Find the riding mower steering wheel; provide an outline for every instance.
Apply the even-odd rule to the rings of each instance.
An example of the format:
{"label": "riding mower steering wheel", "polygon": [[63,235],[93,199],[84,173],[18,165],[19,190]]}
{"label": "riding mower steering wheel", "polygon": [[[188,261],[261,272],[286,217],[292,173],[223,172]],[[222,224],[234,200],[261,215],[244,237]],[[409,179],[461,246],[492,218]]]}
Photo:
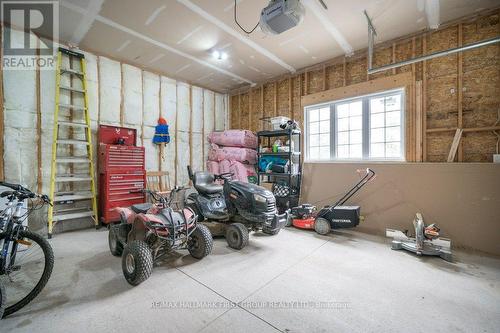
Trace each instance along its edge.
{"label": "riding mower steering wheel", "polygon": [[234,173],[228,172],[224,173],[218,174],[214,174],[214,179],[216,180],[220,179],[219,180],[227,181],[225,180],[231,180],[234,175]]}

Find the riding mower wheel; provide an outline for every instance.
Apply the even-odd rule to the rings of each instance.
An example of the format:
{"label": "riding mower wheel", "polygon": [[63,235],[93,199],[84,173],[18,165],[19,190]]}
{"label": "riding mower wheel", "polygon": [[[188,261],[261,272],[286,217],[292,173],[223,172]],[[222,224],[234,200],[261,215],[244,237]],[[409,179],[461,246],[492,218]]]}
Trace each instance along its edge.
{"label": "riding mower wheel", "polygon": [[324,235],[328,234],[331,230],[330,222],[324,218],[320,218],[322,217],[315,219],[314,227],[315,231],[319,234]]}
{"label": "riding mower wheel", "polygon": [[229,247],[239,250],[245,247],[248,243],[249,239],[249,235],[248,230],[243,224],[239,223],[234,223],[229,225],[226,229],[225,237]]}
{"label": "riding mower wheel", "polygon": [[115,256],[119,257],[122,255],[123,251],[123,247],[122,243],[118,240],[117,232],[116,228],[111,225],[109,229],[108,236],[108,242],[110,251],[114,257]]}
{"label": "riding mower wheel", "polygon": [[196,229],[192,233],[188,242],[188,250],[192,257],[197,259],[201,259],[210,254],[212,250],[213,246],[213,239],[211,234],[208,228],[202,224],[198,224]]}
{"label": "riding mower wheel", "polygon": [[153,266],[153,259],[151,251],[146,242],[137,240],[126,245],[123,251],[122,260],[122,268],[125,278],[129,284],[136,286],[149,278],[152,272]]}

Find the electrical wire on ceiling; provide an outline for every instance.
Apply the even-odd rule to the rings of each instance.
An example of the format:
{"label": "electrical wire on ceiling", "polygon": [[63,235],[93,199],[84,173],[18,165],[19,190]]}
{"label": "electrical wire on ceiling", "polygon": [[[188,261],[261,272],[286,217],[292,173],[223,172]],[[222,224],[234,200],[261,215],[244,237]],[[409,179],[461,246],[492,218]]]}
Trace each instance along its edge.
{"label": "electrical wire on ceiling", "polygon": [[240,25],[240,24],[237,19],[237,0],[234,0],[234,20],[235,22],[241,30],[248,34],[250,34],[255,31],[255,30],[259,25],[260,21],[258,22],[252,30],[248,31]]}

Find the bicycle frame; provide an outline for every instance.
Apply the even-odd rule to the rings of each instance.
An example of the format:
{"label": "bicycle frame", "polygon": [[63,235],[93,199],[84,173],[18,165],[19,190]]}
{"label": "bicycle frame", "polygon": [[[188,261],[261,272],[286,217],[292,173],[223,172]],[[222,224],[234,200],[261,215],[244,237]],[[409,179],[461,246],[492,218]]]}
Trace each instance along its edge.
{"label": "bicycle frame", "polygon": [[[24,228],[21,223],[20,218],[22,217],[23,201],[17,200],[12,194],[8,198],[9,201],[6,209],[2,211],[1,216],[3,229],[2,233],[6,235],[1,251],[0,258],[0,275],[9,273],[13,266],[14,267],[17,251],[18,244],[15,240],[19,233]],[[12,242],[12,246],[10,254],[10,258],[8,259],[9,249]]]}

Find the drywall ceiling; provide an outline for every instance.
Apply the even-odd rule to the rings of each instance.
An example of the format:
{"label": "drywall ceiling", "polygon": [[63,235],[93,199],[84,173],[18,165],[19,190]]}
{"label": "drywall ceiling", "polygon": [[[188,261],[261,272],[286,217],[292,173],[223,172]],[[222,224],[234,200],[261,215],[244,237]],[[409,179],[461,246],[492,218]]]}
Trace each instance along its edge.
{"label": "drywall ceiling", "polygon": [[[149,0],[145,1],[127,0],[62,0],[60,11],[61,21],[60,28],[61,40],[141,67],[222,92],[246,85],[263,82],[275,76],[291,72],[363,48],[367,47],[367,28],[363,10],[367,10],[377,30],[377,43],[422,30],[427,28],[432,16],[438,15],[440,22],[445,22],[482,10],[498,6],[498,0],[327,0],[328,11],[320,6],[318,0],[301,0],[306,8],[306,18],[300,25],[277,36],[266,35],[258,29],[251,35],[247,35],[238,28],[234,21],[234,0]],[[261,9],[267,5],[268,0],[237,0],[238,17],[240,24],[249,29],[257,23]],[[230,56],[225,60],[214,60],[211,55],[213,49],[222,50]]]}

